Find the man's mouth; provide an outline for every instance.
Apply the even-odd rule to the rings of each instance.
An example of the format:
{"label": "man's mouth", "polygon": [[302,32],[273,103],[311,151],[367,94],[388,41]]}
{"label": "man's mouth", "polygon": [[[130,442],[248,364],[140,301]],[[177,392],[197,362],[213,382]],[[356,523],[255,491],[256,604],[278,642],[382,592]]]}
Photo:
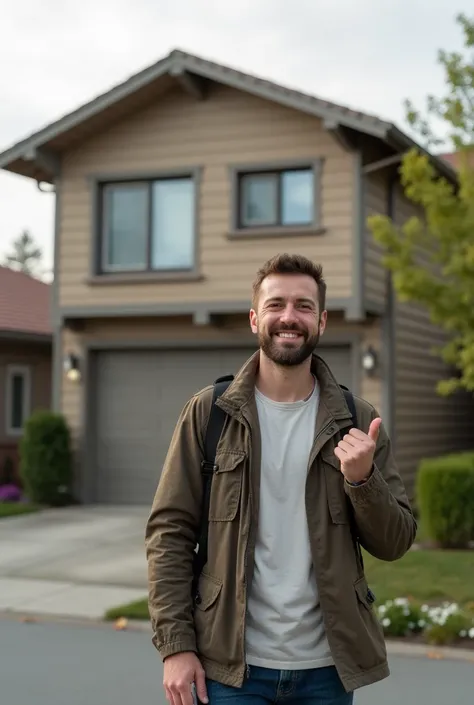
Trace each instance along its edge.
{"label": "man's mouth", "polygon": [[295,339],[301,336],[301,333],[297,332],[293,332],[284,331],[280,332],[277,332],[275,336],[286,339]]}

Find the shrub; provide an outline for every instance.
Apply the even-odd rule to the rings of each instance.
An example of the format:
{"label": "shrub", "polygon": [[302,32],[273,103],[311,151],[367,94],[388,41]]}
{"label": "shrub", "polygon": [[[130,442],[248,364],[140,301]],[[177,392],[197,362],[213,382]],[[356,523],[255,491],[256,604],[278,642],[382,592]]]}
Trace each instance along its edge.
{"label": "shrub", "polygon": [[428,538],[439,543],[443,548],[465,548],[474,537],[474,452],[455,454],[422,461],[418,473],[416,491],[420,517]]}
{"label": "shrub", "polygon": [[377,612],[385,633],[387,636],[400,637],[421,632],[427,626],[427,620],[420,607],[405,598],[397,598],[394,600],[390,600],[378,607]]}
{"label": "shrub", "polygon": [[71,495],[72,475],[72,458],[69,429],[63,416],[47,411],[37,411],[31,415],[25,425],[24,435],[20,444],[20,473],[25,487],[26,493],[32,502],[54,506],[66,504]]}

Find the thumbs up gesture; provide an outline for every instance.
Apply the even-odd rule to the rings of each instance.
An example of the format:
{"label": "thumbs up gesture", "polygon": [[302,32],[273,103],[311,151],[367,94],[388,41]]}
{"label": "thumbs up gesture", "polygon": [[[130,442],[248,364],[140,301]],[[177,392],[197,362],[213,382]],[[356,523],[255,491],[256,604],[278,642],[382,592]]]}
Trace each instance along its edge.
{"label": "thumbs up gesture", "polygon": [[356,428],[352,428],[337,445],[334,452],[341,464],[341,471],[349,483],[358,483],[368,479],[372,468],[377,441],[382,421],[378,416],[371,423],[367,434]]}

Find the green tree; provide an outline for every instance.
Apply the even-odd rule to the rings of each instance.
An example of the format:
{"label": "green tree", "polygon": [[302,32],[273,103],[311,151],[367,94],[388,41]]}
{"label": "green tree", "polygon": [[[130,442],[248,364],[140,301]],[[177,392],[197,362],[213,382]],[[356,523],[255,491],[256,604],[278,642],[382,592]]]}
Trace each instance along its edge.
{"label": "green tree", "polygon": [[37,267],[41,262],[43,254],[41,248],[38,247],[34,239],[28,231],[24,230],[17,239],[13,241],[11,253],[6,255],[5,262],[6,266],[30,275],[34,274]]}
{"label": "green tree", "polygon": [[[411,217],[400,227],[396,227],[390,218],[378,215],[368,218],[368,225],[375,239],[384,248],[384,262],[393,275],[394,288],[400,301],[420,303],[429,313],[432,321],[442,327],[449,335],[448,342],[438,353],[457,372],[450,378],[439,382],[438,393],[447,395],[459,388],[474,391],[474,20],[462,14],[455,19],[462,29],[464,47],[462,52],[439,51],[438,62],[444,69],[446,93],[441,97],[428,96],[425,117],[407,100],[405,104],[408,122],[416,130],[425,149],[412,149],[404,155],[400,169],[400,178],[406,197],[420,207],[421,217]],[[458,179],[451,182],[440,176],[426,152],[447,144],[457,153]]]}

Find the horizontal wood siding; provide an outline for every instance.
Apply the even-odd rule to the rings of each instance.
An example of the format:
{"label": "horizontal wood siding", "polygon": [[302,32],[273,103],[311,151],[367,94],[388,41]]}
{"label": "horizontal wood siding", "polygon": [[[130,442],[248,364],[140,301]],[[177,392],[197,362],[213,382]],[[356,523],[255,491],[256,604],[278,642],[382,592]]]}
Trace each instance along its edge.
{"label": "horizontal wood siding", "polygon": [[[397,300],[395,305],[396,325],[395,433],[397,458],[404,476],[408,481],[411,490],[414,486],[417,468],[421,459],[473,447],[472,434],[473,405],[471,396],[462,393],[446,398],[439,396],[436,391],[437,381],[451,375],[446,365],[431,349],[443,345],[447,339],[445,332],[432,323],[426,310],[412,303],[402,304]],[[396,198],[396,222],[401,225],[418,210],[399,191]]]}
{"label": "horizontal wood siding", "polygon": [[366,175],[364,185],[365,219],[365,267],[364,272],[365,300],[368,307],[372,304],[383,309],[386,301],[386,271],[382,263],[382,248],[374,239],[371,231],[367,226],[367,218],[373,215],[382,214],[387,214],[388,198],[388,186],[386,172]]}
{"label": "horizontal wood siding", "polygon": [[[250,285],[257,269],[266,259],[280,251],[295,251],[324,264],[330,298],[351,296],[353,207],[353,157],[339,145],[315,118],[228,88],[215,86],[208,100],[198,102],[183,92],[171,91],[153,105],[79,145],[64,156],[61,186],[59,279],[59,301],[61,307],[114,305],[174,301],[247,299],[250,295]],[[184,167],[202,167],[200,198],[200,268],[203,279],[198,282],[167,282],[105,286],[88,284],[92,213],[92,200],[88,177],[102,173],[155,172]],[[323,157],[322,182],[322,224],[328,231],[322,235],[235,241],[227,239],[230,223],[231,201],[230,165],[307,159],[311,160]]]}

